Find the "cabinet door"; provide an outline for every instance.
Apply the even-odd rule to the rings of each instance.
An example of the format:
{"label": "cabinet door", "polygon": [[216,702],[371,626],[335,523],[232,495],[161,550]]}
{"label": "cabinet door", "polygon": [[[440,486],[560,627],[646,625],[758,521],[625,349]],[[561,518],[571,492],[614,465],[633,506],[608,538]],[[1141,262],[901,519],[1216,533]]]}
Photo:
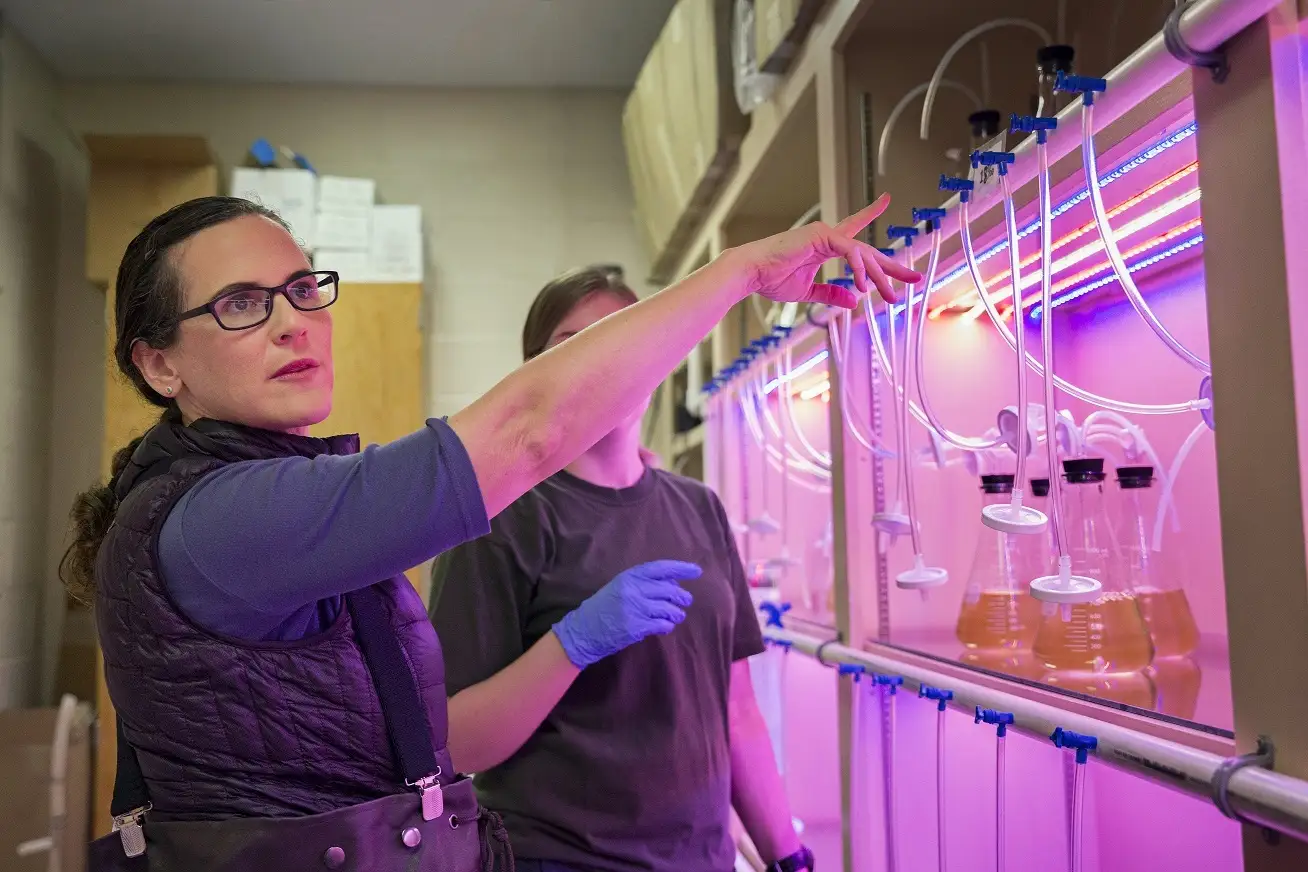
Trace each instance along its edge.
{"label": "cabinet door", "polygon": [[[420,322],[422,287],[417,284],[354,284],[342,284],[339,300],[332,307],[335,387],[332,412],[325,421],[311,428],[311,434],[320,436],[358,432],[362,445],[387,443],[416,430],[424,422],[423,358]],[[428,573],[425,566],[412,568],[407,574],[416,589],[425,596],[428,586]]]}

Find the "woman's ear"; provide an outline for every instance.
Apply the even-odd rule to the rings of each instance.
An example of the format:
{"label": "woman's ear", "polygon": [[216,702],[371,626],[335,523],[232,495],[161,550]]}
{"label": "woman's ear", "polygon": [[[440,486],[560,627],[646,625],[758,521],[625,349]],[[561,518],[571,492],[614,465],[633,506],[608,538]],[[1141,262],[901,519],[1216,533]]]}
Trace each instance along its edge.
{"label": "woman's ear", "polygon": [[144,341],[138,339],[132,344],[131,355],[132,361],[147,383],[160,394],[166,396],[176,396],[180,391],[180,376],[171,365],[163,351],[152,347]]}

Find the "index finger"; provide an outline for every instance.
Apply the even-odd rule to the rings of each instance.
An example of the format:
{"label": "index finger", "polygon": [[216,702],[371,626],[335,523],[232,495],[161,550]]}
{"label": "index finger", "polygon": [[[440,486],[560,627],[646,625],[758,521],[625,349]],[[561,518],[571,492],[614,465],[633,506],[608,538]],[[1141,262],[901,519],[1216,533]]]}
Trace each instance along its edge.
{"label": "index finger", "polygon": [[834,229],[843,235],[853,238],[884,212],[891,202],[889,193],[884,193],[873,202],[838,223]]}

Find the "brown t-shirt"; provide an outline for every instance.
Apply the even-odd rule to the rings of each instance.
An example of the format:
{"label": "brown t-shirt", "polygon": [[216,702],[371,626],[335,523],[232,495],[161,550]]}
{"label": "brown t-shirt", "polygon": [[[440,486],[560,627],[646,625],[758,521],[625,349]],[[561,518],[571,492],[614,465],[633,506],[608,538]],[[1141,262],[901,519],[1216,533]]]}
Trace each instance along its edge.
{"label": "brown t-shirt", "polygon": [[481,803],[503,815],[516,855],[525,859],[557,861],[610,872],[726,872],[734,866],[734,848],[728,830],[731,776],[727,704],[731,665],[764,649],[736,546],[719,499],[701,483],[660,470],[648,470],[633,487],[618,490],[597,486],[561,472],[526,494],[492,521],[492,533],[445,553],[434,566],[431,613],[444,649],[450,695],[488,678],[517,659],[566,614],[624,570],[651,560],[674,559],[698,563],[704,575],[684,585],[695,597],[684,622],[667,636],[648,638],[587,668],[518,754],[474,779]]}

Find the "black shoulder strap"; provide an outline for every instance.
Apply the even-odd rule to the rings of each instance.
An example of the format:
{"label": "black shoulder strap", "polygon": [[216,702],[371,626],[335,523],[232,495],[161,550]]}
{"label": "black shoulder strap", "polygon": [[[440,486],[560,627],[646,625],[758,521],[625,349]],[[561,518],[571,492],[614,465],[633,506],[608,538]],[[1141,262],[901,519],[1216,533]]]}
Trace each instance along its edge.
{"label": "black shoulder strap", "polygon": [[[388,617],[383,595],[374,584],[345,596],[355,627],[356,636],[378,694],[390,742],[402,777],[407,784],[414,785],[427,778],[440,774],[427,711],[407,659]],[[117,766],[111,808],[114,818],[149,806],[149,794],[135,749],[125,739],[121,719],[117,719]],[[443,733],[447,725],[438,724]]]}

